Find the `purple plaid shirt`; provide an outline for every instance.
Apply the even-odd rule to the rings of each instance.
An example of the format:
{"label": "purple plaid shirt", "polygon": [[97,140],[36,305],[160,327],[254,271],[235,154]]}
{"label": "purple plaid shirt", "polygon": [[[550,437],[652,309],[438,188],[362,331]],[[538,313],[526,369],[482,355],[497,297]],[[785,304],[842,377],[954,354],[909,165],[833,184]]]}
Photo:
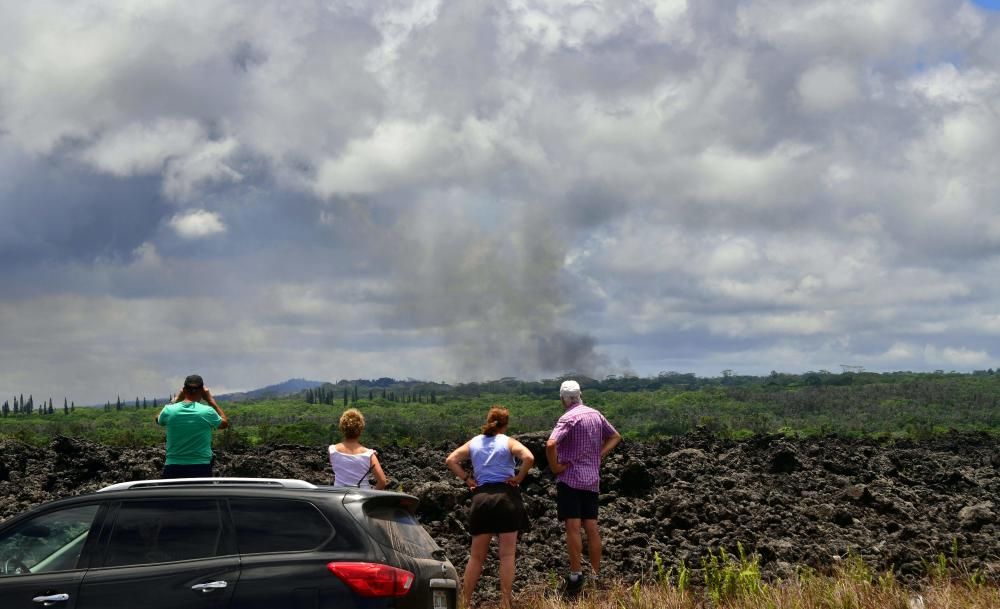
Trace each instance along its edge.
{"label": "purple plaid shirt", "polygon": [[568,464],[567,470],[557,476],[557,480],[575,489],[595,492],[599,492],[601,449],[606,440],[617,433],[615,429],[599,411],[582,404],[578,404],[569,408],[559,419],[549,438],[556,441],[558,462]]}

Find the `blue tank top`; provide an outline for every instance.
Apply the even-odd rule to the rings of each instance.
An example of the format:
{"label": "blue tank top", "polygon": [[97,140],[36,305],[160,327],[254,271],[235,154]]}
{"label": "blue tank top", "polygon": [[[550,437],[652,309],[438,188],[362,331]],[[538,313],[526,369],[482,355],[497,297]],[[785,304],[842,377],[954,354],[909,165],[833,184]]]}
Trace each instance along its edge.
{"label": "blue tank top", "polygon": [[502,483],[514,475],[515,467],[515,462],[508,445],[508,436],[500,434],[489,436],[480,434],[470,441],[470,454],[475,478],[477,485],[496,483]]}

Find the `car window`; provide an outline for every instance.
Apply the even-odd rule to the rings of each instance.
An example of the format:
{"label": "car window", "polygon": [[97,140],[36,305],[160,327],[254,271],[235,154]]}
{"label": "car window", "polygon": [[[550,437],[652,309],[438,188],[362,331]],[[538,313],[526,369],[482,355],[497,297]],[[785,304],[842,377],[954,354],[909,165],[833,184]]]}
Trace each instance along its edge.
{"label": "car window", "polygon": [[214,500],[185,500],[153,501],[124,501],[118,509],[105,557],[105,566],[120,566],[178,561],[227,555],[233,553],[224,534],[223,515],[219,502]]}
{"label": "car window", "polygon": [[401,507],[378,506],[367,508],[365,512],[373,526],[373,535],[379,543],[386,545],[401,553],[418,558],[431,558],[440,548],[415,517],[407,510]]}
{"label": "car window", "polygon": [[237,545],[241,554],[299,551],[312,550],[324,544],[335,532],[325,517],[309,502],[293,500],[238,498],[229,501],[237,535]]}
{"label": "car window", "polygon": [[62,509],[42,514],[23,523],[0,536],[0,576],[5,576],[71,570],[76,568],[82,550],[98,509],[98,503]]}

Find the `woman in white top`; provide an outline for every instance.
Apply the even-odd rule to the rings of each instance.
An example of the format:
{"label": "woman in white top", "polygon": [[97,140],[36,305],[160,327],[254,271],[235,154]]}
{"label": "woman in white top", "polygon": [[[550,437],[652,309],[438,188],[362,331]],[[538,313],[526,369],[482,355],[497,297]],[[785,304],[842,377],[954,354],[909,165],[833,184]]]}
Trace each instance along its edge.
{"label": "woman in white top", "polygon": [[364,446],[358,441],[365,426],[364,416],[357,409],[351,408],[343,413],[339,422],[339,427],[343,436],[343,442],[328,446],[329,457],[334,476],[334,486],[348,487],[371,488],[368,475],[374,475],[376,483],[374,488],[378,490],[384,489],[387,482],[375,451]]}

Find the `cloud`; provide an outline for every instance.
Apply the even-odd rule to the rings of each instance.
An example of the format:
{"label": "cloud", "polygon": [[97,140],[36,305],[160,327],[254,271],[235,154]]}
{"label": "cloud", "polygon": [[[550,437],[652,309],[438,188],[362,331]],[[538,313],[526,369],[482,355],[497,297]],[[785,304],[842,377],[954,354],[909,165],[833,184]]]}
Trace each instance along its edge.
{"label": "cloud", "polygon": [[[0,8],[0,275],[8,287],[0,301],[10,320],[24,318],[38,340],[16,337],[18,357],[0,368],[0,390],[56,378],[74,391],[97,393],[82,370],[134,368],[129,387],[172,387],[179,363],[156,350],[107,339],[124,333],[168,350],[196,307],[220,307],[230,314],[203,330],[207,341],[239,336],[222,362],[209,346],[195,351],[183,365],[211,370],[219,384],[243,389],[292,376],[390,375],[462,380],[511,375],[534,377],[574,370],[598,375],[630,369],[643,374],[669,369],[708,373],[835,368],[841,363],[887,368],[981,367],[992,352],[1000,265],[999,181],[993,166],[1000,151],[1000,22],[966,2],[752,0],[735,6],[678,0],[464,3],[421,0],[247,6],[216,0],[200,3],[33,3]],[[77,331],[86,356],[66,359],[54,345]],[[193,268],[204,281],[175,294]],[[46,311],[53,323],[38,323],[32,311]],[[97,348],[108,342],[128,358]]]}
{"label": "cloud", "polygon": [[188,153],[204,139],[204,133],[200,126],[193,120],[159,119],[150,125],[138,124],[128,125],[103,135],[81,153],[82,158],[99,170],[120,177],[141,174],[159,174],[168,160]]}
{"label": "cloud", "polygon": [[984,367],[993,362],[993,358],[985,350],[973,350],[962,347],[945,347],[941,348],[928,345],[923,352],[928,363],[944,365],[959,369],[967,369],[980,366]]}
{"label": "cloud", "polygon": [[170,225],[182,239],[197,239],[219,234],[226,232],[226,228],[218,214],[202,210],[195,210],[176,215],[170,220]]}
{"label": "cloud", "polygon": [[856,100],[860,96],[859,85],[855,76],[850,66],[842,65],[818,65],[810,67],[799,78],[797,90],[803,109],[807,112],[829,112],[839,109]]}
{"label": "cloud", "polygon": [[170,199],[182,201],[191,199],[199,186],[215,182],[239,182],[244,177],[230,165],[230,159],[239,149],[238,143],[231,137],[217,142],[208,140],[201,126],[190,120],[183,121],[160,119],[150,125],[134,124],[102,135],[81,153],[83,160],[101,171],[120,177],[145,174],[163,175],[163,193]]}

